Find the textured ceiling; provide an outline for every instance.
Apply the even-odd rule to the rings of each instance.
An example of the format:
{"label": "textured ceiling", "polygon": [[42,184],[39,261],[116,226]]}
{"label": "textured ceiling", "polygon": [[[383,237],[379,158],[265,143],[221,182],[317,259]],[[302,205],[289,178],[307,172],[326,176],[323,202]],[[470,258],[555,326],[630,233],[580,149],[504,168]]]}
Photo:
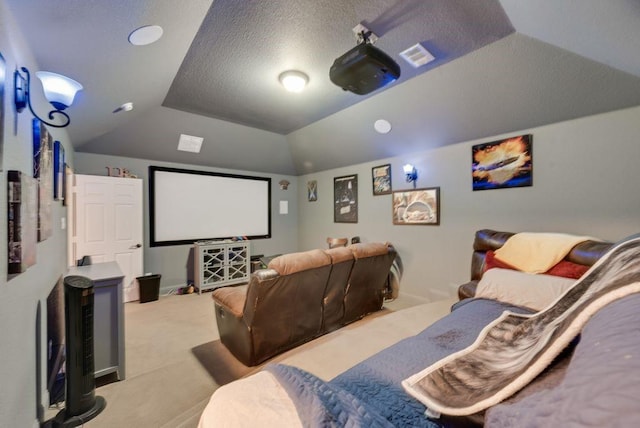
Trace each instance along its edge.
{"label": "textured ceiling", "polygon": [[[238,1],[226,0],[55,0],[2,0],[4,12],[17,23],[39,69],[58,72],[74,78],[86,86],[69,110],[73,121],[66,131],[78,151],[282,174],[301,174],[416,152],[434,147],[491,136],[640,104],[640,2],[628,0],[542,0],[530,3],[519,0],[307,0]],[[328,71],[333,60],[356,44],[351,29],[360,21],[381,37],[375,45],[392,56],[403,67],[400,80],[365,97],[344,92],[328,80]],[[413,70],[397,53],[420,41],[438,58],[424,69]],[[276,80],[279,73],[293,67],[310,75],[309,89],[301,94],[286,93]],[[126,38],[134,28],[155,23],[164,27],[164,36],[152,46],[130,46]],[[205,137],[201,154],[177,152],[176,148],[180,133]],[[391,121],[393,129],[387,136],[374,133],[372,123],[380,117]],[[113,114],[113,110],[128,100],[135,104],[133,112]],[[10,69],[24,64],[7,64]]]}
{"label": "textured ceiling", "polygon": [[[329,69],[335,59],[357,44],[352,28],[361,22],[380,38],[375,45],[394,58],[401,68],[401,76],[395,83],[374,93],[378,93],[495,41],[514,31],[498,1],[450,0],[373,1],[369,0],[334,1],[262,1],[216,0],[203,22],[175,78],[163,105],[175,109],[226,120],[283,134],[287,134],[366,98],[344,91],[329,81]],[[284,91],[278,80],[278,74],[291,68],[309,74],[310,82],[304,93],[299,95]],[[417,69],[402,60],[399,53],[420,41],[436,57],[435,61]]]}

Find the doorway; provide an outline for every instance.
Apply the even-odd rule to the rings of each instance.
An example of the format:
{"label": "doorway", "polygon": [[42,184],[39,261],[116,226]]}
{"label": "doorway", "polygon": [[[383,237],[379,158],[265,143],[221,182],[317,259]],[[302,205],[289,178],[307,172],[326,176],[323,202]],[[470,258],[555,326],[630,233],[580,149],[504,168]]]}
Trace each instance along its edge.
{"label": "doorway", "polygon": [[134,278],[143,275],[143,234],[142,179],[86,175],[76,174],[72,179],[71,199],[68,217],[70,222],[69,235],[69,264],[73,265],[84,256],[90,256],[92,263],[116,261],[124,275],[123,290],[123,300],[127,302],[139,299],[139,291]]}

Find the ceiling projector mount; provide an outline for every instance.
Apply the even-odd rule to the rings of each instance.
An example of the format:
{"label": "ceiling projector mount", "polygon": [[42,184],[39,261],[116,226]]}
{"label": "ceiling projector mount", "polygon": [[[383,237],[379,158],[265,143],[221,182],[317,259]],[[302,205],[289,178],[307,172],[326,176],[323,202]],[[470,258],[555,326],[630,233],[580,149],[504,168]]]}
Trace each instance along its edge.
{"label": "ceiling projector mount", "polygon": [[365,95],[378,89],[400,78],[400,67],[391,57],[372,45],[379,38],[360,23],[353,30],[356,35],[357,46],[336,59],[330,69],[329,76],[331,81],[344,90],[360,95]]}

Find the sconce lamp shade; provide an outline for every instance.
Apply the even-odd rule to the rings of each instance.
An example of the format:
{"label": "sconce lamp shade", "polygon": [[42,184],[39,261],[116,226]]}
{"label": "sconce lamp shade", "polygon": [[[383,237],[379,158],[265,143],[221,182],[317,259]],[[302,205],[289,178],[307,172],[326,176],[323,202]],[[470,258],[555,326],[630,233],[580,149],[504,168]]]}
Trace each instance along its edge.
{"label": "sconce lamp shade", "polygon": [[[82,85],[74,80],[58,74],[49,72],[36,72],[37,77],[42,81],[43,88],[45,96],[55,110],[50,111],[47,116],[50,121],[45,120],[34,111],[31,100],[31,76],[29,70],[25,67],[21,67],[22,75],[17,68],[14,73],[14,102],[17,113],[20,113],[28,106],[34,117],[47,125],[58,128],[62,128],[70,125],[70,117],[64,110],[72,104],[77,92],[83,89]],[[57,117],[58,121],[52,121]]]}
{"label": "sconce lamp shade", "polygon": [[403,167],[403,173],[404,171],[406,177],[406,181],[410,183],[413,182],[415,188],[417,177],[417,171],[415,167],[411,164],[405,164]]}
{"label": "sconce lamp shade", "polygon": [[44,92],[47,99],[56,109],[63,110],[72,104],[77,92],[83,89],[82,85],[74,80],[55,73],[43,71],[39,71],[35,73],[42,82]]}

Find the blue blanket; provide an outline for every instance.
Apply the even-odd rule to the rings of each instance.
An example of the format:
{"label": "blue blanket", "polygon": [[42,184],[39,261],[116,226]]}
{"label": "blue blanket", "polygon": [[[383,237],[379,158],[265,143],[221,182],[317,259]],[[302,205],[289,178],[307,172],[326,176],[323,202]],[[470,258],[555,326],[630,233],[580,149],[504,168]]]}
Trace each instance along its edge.
{"label": "blue blanket", "polygon": [[442,426],[440,421],[425,418],[425,406],[405,392],[401,384],[402,380],[452,353],[465,348],[472,344],[484,326],[497,318],[506,310],[528,314],[526,310],[494,301],[481,299],[474,299],[457,304],[452,313],[433,324],[417,335],[403,340],[373,356],[341,374],[328,383],[302,370],[284,365],[269,365],[266,369],[273,373],[286,390],[294,403],[304,426],[325,426],[334,427],[353,426],[402,427],[406,426],[434,428]]}

